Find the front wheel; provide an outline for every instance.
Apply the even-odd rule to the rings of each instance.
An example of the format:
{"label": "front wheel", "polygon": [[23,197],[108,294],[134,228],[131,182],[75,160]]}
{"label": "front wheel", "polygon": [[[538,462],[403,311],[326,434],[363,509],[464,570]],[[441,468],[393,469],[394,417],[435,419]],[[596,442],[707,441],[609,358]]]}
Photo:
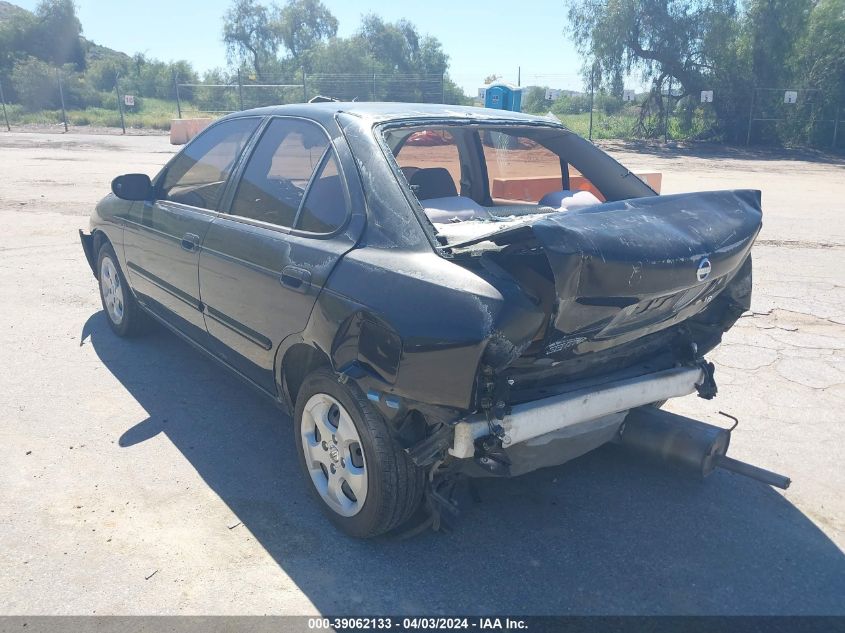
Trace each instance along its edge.
{"label": "front wheel", "polygon": [[340,384],[334,374],[326,369],[319,369],[308,376],[298,395],[294,418],[295,437],[300,463],[311,490],[330,519],[345,532],[354,537],[366,538],[385,533],[407,521],[420,504],[423,488],[423,473],[412,461],[391,435],[383,418],[356,386]]}
{"label": "front wheel", "polygon": [[105,242],[99,250],[97,270],[101,300],[109,325],[114,332],[121,337],[132,336],[140,333],[145,329],[146,317],[142,312],[130,290],[123,274],[120,270],[117,258],[111,244]]}

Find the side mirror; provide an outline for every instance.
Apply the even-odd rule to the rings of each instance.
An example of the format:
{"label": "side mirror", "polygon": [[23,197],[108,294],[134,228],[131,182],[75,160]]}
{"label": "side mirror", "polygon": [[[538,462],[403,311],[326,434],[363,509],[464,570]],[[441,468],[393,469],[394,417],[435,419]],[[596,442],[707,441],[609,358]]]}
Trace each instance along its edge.
{"label": "side mirror", "polygon": [[112,182],[111,185],[112,192],[119,198],[132,201],[143,201],[150,200],[153,195],[153,188],[150,178],[145,174],[127,174],[116,177]]}

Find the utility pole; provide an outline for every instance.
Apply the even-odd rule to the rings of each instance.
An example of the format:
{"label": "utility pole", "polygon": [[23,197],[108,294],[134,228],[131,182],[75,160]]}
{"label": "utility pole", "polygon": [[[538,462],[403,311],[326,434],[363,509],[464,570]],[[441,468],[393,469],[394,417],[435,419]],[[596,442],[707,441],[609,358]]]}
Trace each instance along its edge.
{"label": "utility pole", "polygon": [[182,117],[181,104],[180,100],[178,78],[178,73],[174,71],[174,83],[178,117],[180,120]]}
{"label": "utility pole", "polygon": [[518,66],[518,79],[517,83],[518,87],[521,87],[521,66]]}
{"label": "utility pole", "polygon": [[589,129],[589,133],[588,137],[590,141],[592,141],[593,121],[594,88],[595,68],[595,63],[591,66],[590,85],[590,97],[589,104],[590,102]]}
{"label": "utility pole", "polygon": [[64,101],[62,84],[60,72],[57,67],[56,74],[57,80],[62,111],[63,116],[64,128],[65,132],[68,132],[68,128],[66,110]]}
{"label": "utility pole", "polygon": [[[6,126],[9,133],[11,130],[8,117],[6,108],[5,99],[2,86],[2,81],[0,81],[0,102],[2,102],[2,107]],[[834,146],[835,144],[835,138],[836,136],[834,132]]]}
{"label": "utility pole", "polygon": [[672,87],[672,76],[669,77],[669,82],[667,98],[667,104],[665,116],[664,129],[664,144],[668,143],[668,133],[669,119],[671,111]]}
{"label": "utility pole", "polygon": [[752,90],[752,96],[750,101],[749,120],[747,132],[746,145],[747,147],[750,143],[752,128],[753,117],[754,107],[754,103],[757,91],[755,87]]}
{"label": "utility pole", "polygon": [[238,90],[239,102],[239,108],[242,112],[244,110],[243,91],[243,84],[242,79],[241,70],[240,67],[237,71]]}
{"label": "utility pole", "polygon": [[123,107],[121,101],[121,97],[119,89],[119,81],[120,73],[118,72],[115,79],[115,89],[118,107],[120,115],[123,134],[126,134],[125,121]]}

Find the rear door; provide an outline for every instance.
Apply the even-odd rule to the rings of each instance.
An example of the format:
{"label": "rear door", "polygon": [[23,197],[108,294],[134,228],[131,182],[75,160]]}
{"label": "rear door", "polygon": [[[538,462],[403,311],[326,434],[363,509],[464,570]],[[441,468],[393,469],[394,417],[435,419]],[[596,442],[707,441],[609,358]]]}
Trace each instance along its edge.
{"label": "rear door", "polygon": [[252,117],[224,121],[209,128],[198,136],[175,157],[156,181],[156,200],[134,205],[124,232],[125,253],[131,285],[142,302],[161,317],[198,342],[205,342],[206,332],[199,292],[198,263],[202,240],[215,217],[228,178],[248,140],[261,122],[261,118]]}
{"label": "rear door", "polygon": [[322,127],[309,120],[291,117],[272,117],[242,169],[226,203],[227,213],[216,218],[206,233],[199,263],[199,280],[211,350],[269,392],[275,392],[274,354],[284,337],[304,329],[317,296],[338,259],[355,244],[361,227],[352,214],[352,203],[361,193],[351,191],[344,174],[354,171],[347,147],[336,147]]}

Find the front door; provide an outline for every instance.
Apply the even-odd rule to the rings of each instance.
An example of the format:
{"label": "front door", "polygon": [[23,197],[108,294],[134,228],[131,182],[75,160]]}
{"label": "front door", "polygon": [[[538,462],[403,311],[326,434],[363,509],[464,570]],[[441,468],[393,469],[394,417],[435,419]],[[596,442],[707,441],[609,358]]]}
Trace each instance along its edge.
{"label": "front door", "polygon": [[222,122],[209,128],[197,137],[174,158],[156,181],[156,201],[133,205],[124,233],[125,255],[131,284],[141,302],[158,315],[198,342],[205,342],[206,334],[199,292],[198,263],[203,238],[217,214],[216,210],[231,171],[250,136],[261,122],[261,118],[244,118]]}
{"label": "front door", "polygon": [[336,152],[323,129],[310,121],[289,117],[281,117],[270,120],[247,162],[226,214],[221,213],[210,226],[204,241],[199,264],[200,291],[205,307],[205,323],[211,338],[211,350],[268,391],[275,392],[274,367],[275,352],[286,335],[304,330],[317,296],[337,260],[355,244],[355,237],[349,230],[350,196]]}

